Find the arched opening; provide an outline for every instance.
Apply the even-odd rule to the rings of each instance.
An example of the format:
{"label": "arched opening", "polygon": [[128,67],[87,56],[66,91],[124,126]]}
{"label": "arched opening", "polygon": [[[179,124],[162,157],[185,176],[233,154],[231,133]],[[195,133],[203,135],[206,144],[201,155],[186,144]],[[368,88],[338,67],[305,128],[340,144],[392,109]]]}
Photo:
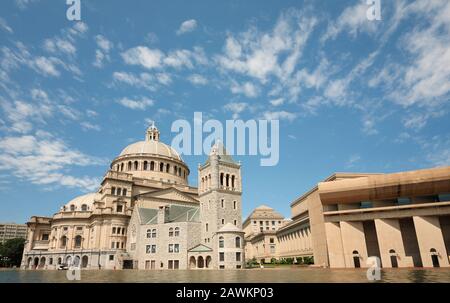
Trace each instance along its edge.
{"label": "arched opening", "polygon": [[174,166],[174,169],[173,174],[176,175],[177,175],[177,166]]}
{"label": "arched opening", "polygon": [[26,267],[29,268],[31,267],[32,263],[32,259],[30,256],[27,260],[27,262]]}
{"label": "arched opening", "polygon": [[58,265],[61,265],[62,263],[62,259],[60,256],[58,259]]}
{"label": "arched opening", "polygon": [[70,205],[70,211],[75,211],[76,208],[75,205]]}
{"label": "arched opening", "polygon": [[88,209],[87,205],[85,204],[84,203],[81,207],[82,212],[83,211],[87,211]]}
{"label": "arched opening", "polygon": [[439,258],[438,259],[438,254],[435,248],[431,248],[430,251],[431,256],[432,260],[433,267],[437,268],[440,267]]}
{"label": "arched opening", "polygon": [[159,165],[159,166],[160,169],[159,169],[162,173],[164,170],[164,163],[161,162]]}
{"label": "arched opening", "polygon": [[220,185],[223,186],[224,184],[224,175],[222,172],[220,175]]}
{"label": "arched opening", "polygon": [[134,170],[138,170],[138,161],[134,161]]}
{"label": "arched opening", "polygon": [[166,173],[169,173],[170,169],[170,164],[167,164],[166,167]]}
{"label": "arched opening", "polygon": [[199,256],[197,262],[197,268],[204,268],[204,260],[202,256]]}
{"label": "arched opening", "polygon": [[68,265],[66,266],[71,266],[72,264],[72,256],[67,256],[66,258],[66,262],[64,262]]}
{"label": "arched opening", "polygon": [[88,260],[88,256],[83,256],[82,261],[82,268],[87,268],[89,259]]}
{"label": "arched opening", "polygon": [[128,163],[128,168],[127,166],[128,171],[131,171],[132,167],[132,163],[130,160]]}
{"label": "arched opening", "polygon": [[68,237],[65,236],[61,237],[60,242],[60,248],[65,248],[67,245],[67,238]]}
{"label": "arched opening", "polygon": [[37,257],[35,257],[33,264],[33,268],[36,269],[38,268],[39,262],[39,258]]}
{"label": "arched opening", "polygon": [[189,260],[189,268],[192,269],[196,268],[196,260],[194,256],[191,256]]}
{"label": "arched opening", "polygon": [[354,266],[355,268],[359,268],[361,267],[360,263],[360,259],[359,252],[356,250],[355,250],[352,252],[353,256]]}
{"label": "arched opening", "polygon": [[233,174],[231,177],[231,187],[234,188],[235,186],[235,177]]}
{"label": "arched opening", "polygon": [[74,247],[77,248],[81,248],[82,243],[82,239],[81,235],[77,235],[74,240]]}
{"label": "arched opening", "polygon": [[152,161],[150,163],[150,170],[153,171],[155,170],[155,163],[156,162]]}
{"label": "arched opening", "polygon": [[41,269],[45,267],[46,259],[45,257],[41,257],[39,264],[39,268]]}
{"label": "arched opening", "polygon": [[171,228],[173,227],[169,228],[169,237],[173,237],[174,231],[173,233],[173,228]]}
{"label": "arched opening", "polygon": [[229,174],[226,174],[226,187],[229,187],[229,176],[230,178]]}
{"label": "arched opening", "polygon": [[73,260],[73,264],[71,264],[75,267],[80,267],[81,263],[80,261],[81,261],[79,256],[75,256]]}
{"label": "arched opening", "polygon": [[211,260],[212,260],[211,256],[207,256],[206,259],[205,266],[206,268],[210,268],[211,264]]}
{"label": "arched opening", "polygon": [[181,176],[181,167],[179,167],[178,170],[178,176],[182,177]]}
{"label": "arched opening", "polygon": [[179,236],[180,232],[180,228],[178,227],[175,228],[175,233],[174,234],[176,237]]}
{"label": "arched opening", "polygon": [[391,265],[393,268],[397,268],[398,267],[398,263],[396,251],[394,249],[390,249],[392,250],[389,250]]}
{"label": "arched opening", "polygon": [[236,248],[240,248],[241,246],[241,238],[240,237],[236,237],[235,240],[235,244]]}
{"label": "arched opening", "polygon": [[144,161],[143,168],[143,170],[148,170],[148,162],[146,161]]}
{"label": "arched opening", "polygon": [[224,239],[221,235],[219,238],[219,248],[224,248]]}
{"label": "arched opening", "polygon": [[124,163],[121,163],[121,169],[119,170],[123,171],[124,169]]}

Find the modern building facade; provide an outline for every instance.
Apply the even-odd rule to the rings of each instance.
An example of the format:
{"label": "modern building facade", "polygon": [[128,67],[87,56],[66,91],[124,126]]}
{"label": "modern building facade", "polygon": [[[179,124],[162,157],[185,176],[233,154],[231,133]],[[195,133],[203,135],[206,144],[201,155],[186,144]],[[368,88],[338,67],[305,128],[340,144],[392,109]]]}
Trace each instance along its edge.
{"label": "modern building facade", "polygon": [[6,223],[0,223],[0,243],[4,243],[8,240],[16,238],[21,238],[25,239],[27,234],[27,226],[26,224]]}
{"label": "modern building facade", "polygon": [[[315,265],[336,268],[368,267],[368,257],[374,256],[380,258],[382,267],[449,267],[450,251],[450,167],[440,167],[428,169],[388,174],[368,174],[338,173],[334,174],[291,203],[292,221],[276,231],[279,247],[273,256],[279,258],[283,256],[283,245],[290,251],[287,255],[296,256],[303,252],[314,256]],[[300,236],[294,234],[299,226],[301,231]],[[247,241],[246,248],[250,245]],[[283,237],[283,233],[288,235]]]}
{"label": "modern building facade", "polygon": [[98,191],[78,197],[68,202],[52,217],[32,217],[28,223],[28,232],[22,263],[23,269],[55,269],[64,264],[79,266],[88,269],[115,269],[132,268],[147,269],[242,268],[244,264],[244,243],[241,218],[241,196],[242,190],[240,165],[229,156],[221,142],[214,145],[205,164],[199,166],[199,189],[188,185],[190,169],[175,150],[160,141],[160,133],[154,125],[147,129],[145,140],[128,145],[112,162],[101,183]]}

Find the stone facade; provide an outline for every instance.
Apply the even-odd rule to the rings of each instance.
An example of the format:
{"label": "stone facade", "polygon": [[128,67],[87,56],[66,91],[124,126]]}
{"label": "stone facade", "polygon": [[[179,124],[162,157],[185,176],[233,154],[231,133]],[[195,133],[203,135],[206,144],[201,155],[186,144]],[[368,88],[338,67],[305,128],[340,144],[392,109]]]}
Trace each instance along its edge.
{"label": "stone facade", "polygon": [[[26,269],[56,269],[68,265],[73,265],[88,269],[120,269],[127,268],[150,269],[224,268],[244,268],[244,244],[241,214],[241,182],[240,165],[227,155],[224,146],[219,143],[212,147],[212,151],[205,164],[199,167],[199,189],[188,185],[189,168],[175,150],[159,141],[160,133],[154,125],[147,130],[145,141],[140,141],[127,146],[111,164],[101,183],[98,191],[78,197],[67,203],[52,217],[32,217],[27,224],[28,230],[21,268]],[[219,240],[225,238],[224,248],[219,244]]]}
{"label": "stone facade", "polygon": [[273,235],[278,240],[275,252],[260,254],[255,253],[254,246],[266,242],[263,233],[249,236],[249,230],[245,225],[247,258],[256,257],[261,259],[291,257],[313,256],[315,265],[336,268],[370,267],[369,257],[379,257],[382,267],[449,267],[450,253],[450,167],[438,167],[429,169],[387,174],[368,174],[338,173],[334,174],[291,203],[292,221],[278,229]]}

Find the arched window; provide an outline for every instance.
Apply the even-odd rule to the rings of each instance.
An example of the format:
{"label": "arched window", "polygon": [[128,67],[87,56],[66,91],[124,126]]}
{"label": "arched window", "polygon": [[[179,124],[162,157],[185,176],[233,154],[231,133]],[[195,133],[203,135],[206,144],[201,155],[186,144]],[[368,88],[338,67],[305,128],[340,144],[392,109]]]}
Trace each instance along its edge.
{"label": "arched window", "polygon": [[174,166],[174,169],[173,174],[176,175],[177,175],[177,166]]}
{"label": "arched window", "polygon": [[147,229],[146,233],[146,237],[149,238],[153,237],[152,236],[152,230],[151,229]]}
{"label": "arched window", "polygon": [[231,187],[234,188],[235,186],[235,177],[233,174],[231,177]]}
{"label": "arched window", "polygon": [[178,176],[182,177],[181,176],[181,167],[179,167],[178,170]]}
{"label": "arched window", "polygon": [[229,176],[230,178],[229,174],[226,174],[226,187],[229,187]]}
{"label": "arched window", "polygon": [[122,195],[125,196],[126,196],[127,192],[127,190],[125,187],[122,192]]}
{"label": "arched window", "polygon": [[150,163],[150,170],[153,171],[155,170],[155,163],[156,162],[152,161]]}
{"label": "arched window", "polygon": [[134,164],[134,170],[138,170],[138,161],[135,161]]}
{"label": "arched window", "polygon": [[152,238],[156,238],[157,237],[157,233],[156,229],[152,229]]}
{"label": "arched window", "polygon": [[240,237],[236,237],[235,240],[235,244],[236,248],[240,248],[241,246],[241,238]]}
{"label": "arched window", "polygon": [[130,160],[128,163],[128,168],[127,166],[128,171],[131,171],[132,167],[132,163]]}
{"label": "arched window", "polygon": [[121,188],[117,188],[117,195],[119,195],[120,196],[122,191]]}
{"label": "arched window", "polygon": [[170,169],[170,164],[167,164],[166,167],[166,173],[169,173]]}
{"label": "arched window", "polygon": [[233,201],[233,209],[236,209],[237,207],[237,202],[235,201]]}
{"label": "arched window", "polygon": [[161,162],[159,165],[160,169],[159,169],[162,173],[164,170],[164,163]]}
{"label": "arched window", "polygon": [[144,161],[143,168],[143,170],[148,170],[148,162],[146,161]]}
{"label": "arched window", "polygon": [[75,238],[75,248],[80,248],[82,243],[82,237],[79,235],[78,234]]}
{"label": "arched window", "polygon": [[219,237],[219,248],[224,248],[224,239],[221,235],[221,237]]}
{"label": "arched window", "polygon": [[124,163],[121,163],[121,171],[125,170],[124,169]]}
{"label": "arched window", "polygon": [[63,236],[60,241],[61,241],[60,243],[60,247],[63,248],[65,248],[67,244],[67,237],[65,236]]}
{"label": "arched window", "polygon": [[169,228],[169,237],[173,237],[173,228],[171,228],[173,227]]}
{"label": "arched window", "polygon": [[70,209],[71,211],[75,211],[76,208],[75,205],[70,205]]}
{"label": "arched window", "polygon": [[222,172],[220,175],[220,185],[223,186],[224,184],[224,175]]}
{"label": "arched window", "polygon": [[85,204],[84,203],[81,207],[82,212],[83,211],[87,211],[88,209],[87,205]]}
{"label": "arched window", "polygon": [[176,237],[179,236],[180,230],[179,226],[178,228],[177,226],[175,229],[175,234],[174,234]]}

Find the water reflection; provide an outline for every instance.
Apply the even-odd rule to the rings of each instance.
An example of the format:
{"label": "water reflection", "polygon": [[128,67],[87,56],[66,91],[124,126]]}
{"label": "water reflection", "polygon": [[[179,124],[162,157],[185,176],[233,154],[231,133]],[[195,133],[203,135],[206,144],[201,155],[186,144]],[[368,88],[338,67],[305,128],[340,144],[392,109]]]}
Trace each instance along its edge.
{"label": "water reflection", "polygon": [[[245,282],[252,283],[275,282],[291,282],[300,283],[323,282],[358,282],[369,283],[366,277],[366,269],[328,269],[306,268],[280,268],[278,269],[225,270],[208,270],[144,271],[134,270],[112,271],[105,270],[101,271],[81,271],[81,282],[93,283],[102,282],[112,282],[116,283],[127,282],[177,282],[181,283],[204,282],[220,283],[225,282]],[[382,282],[450,282],[450,269],[382,269]],[[65,271],[40,271],[0,270],[0,283],[20,282],[39,283],[39,282],[64,283],[68,282]]]}

